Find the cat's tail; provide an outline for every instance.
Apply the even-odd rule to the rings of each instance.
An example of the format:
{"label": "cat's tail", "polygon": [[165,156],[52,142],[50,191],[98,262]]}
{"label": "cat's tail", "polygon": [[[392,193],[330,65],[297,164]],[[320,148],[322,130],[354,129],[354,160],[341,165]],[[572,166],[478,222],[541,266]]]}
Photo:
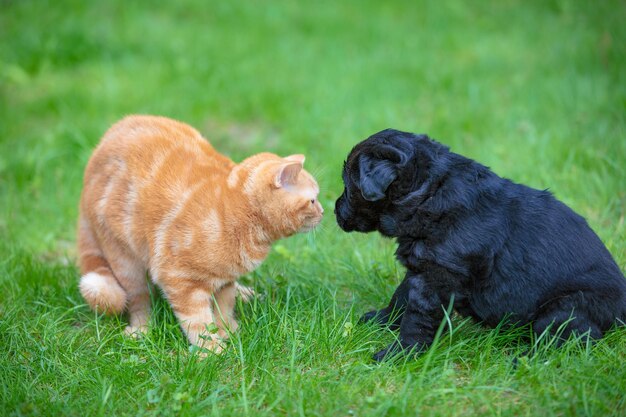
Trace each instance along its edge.
{"label": "cat's tail", "polygon": [[111,314],[120,314],[125,310],[127,299],[126,293],[109,270],[104,272],[102,267],[97,270],[82,275],[79,286],[80,292],[92,309],[100,313]]}
{"label": "cat's tail", "polygon": [[81,275],[79,286],[80,293],[94,311],[107,314],[120,314],[125,310],[127,301],[127,293],[120,285],[113,273],[108,263],[93,236],[90,226],[85,221],[80,221],[78,237],[79,255],[79,263],[82,276]]}

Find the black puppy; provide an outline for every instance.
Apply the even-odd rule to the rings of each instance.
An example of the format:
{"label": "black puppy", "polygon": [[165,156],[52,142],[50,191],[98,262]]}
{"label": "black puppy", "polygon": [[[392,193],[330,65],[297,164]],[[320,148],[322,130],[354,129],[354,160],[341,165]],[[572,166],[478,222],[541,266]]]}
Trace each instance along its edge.
{"label": "black puppy", "polygon": [[405,349],[422,349],[430,345],[443,316],[444,309],[451,301],[459,314],[471,317],[492,327],[506,318],[512,323],[521,324],[532,323],[533,330],[539,334],[551,325],[552,332],[565,323],[561,337],[567,338],[572,332],[598,338],[615,323],[626,322],[626,280],[612,256],[584,219],[546,191],[536,190],[500,177],[481,164],[457,154],[426,136],[386,129],[356,145],[350,153],[343,169],[344,192],[336,202],[335,212],[339,226],[345,231],[369,232],[376,230],[385,236],[397,238],[396,258],[408,269],[406,275],[386,308],[365,314],[362,319],[387,323],[394,317],[392,325],[400,328],[400,340],[373,356],[377,360]]}

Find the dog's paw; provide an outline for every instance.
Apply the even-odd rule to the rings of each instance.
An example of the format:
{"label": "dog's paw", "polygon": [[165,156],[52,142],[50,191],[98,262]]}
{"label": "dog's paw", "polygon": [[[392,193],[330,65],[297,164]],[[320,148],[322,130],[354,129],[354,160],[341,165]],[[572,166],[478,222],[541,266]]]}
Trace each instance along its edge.
{"label": "dog's paw", "polygon": [[422,353],[427,349],[427,345],[418,343],[413,345],[405,345],[398,342],[393,342],[395,343],[390,344],[387,348],[380,351],[373,355],[373,359],[377,362],[399,359],[399,358],[408,357],[411,359],[415,359]]}
{"label": "dog's paw", "polygon": [[384,349],[374,354],[372,358],[373,358],[374,361],[378,362],[382,362],[385,358],[387,356],[388,350],[389,349]]}
{"label": "dog's paw", "polygon": [[400,355],[406,352],[400,344],[396,342],[389,345],[387,348],[380,351],[373,355],[373,359],[377,362],[381,362],[387,360],[398,357]]}
{"label": "dog's paw", "polygon": [[373,355],[373,357],[374,361],[379,362],[385,361],[390,359],[397,358],[398,356],[402,351],[398,349],[391,346],[387,348],[380,351]]}
{"label": "dog's paw", "polygon": [[388,320],[388,315],[384,311],[376,310],[368,312],[361,316],[359,320],[359,324],[362,324],[372,322],[377,324],[382,325],[386,324]]}
{"label": "dog's paw", "polygon": [[249,302],[256,294],[256,293],[251,287],[243,286],[238,283],[236,283],[236,289],[238,294],[241,298],[243,302]]}
{"label": "dog's paw", "polygon": [[533,353],[532,349],[527,349],[523,351],[518,355],[513,357],[511,361],[512,368],[513,370],[517,370],[520,366],[528,366],[529,359],[531,359],[533,355]]}

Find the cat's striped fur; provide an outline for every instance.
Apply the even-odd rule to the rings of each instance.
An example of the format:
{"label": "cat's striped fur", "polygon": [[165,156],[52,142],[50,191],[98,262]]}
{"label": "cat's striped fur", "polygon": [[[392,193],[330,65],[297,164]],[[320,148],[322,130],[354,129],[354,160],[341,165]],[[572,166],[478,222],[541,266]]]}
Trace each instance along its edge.
{"label": "cat's striped fur", "polygon": [[[80,292],[92,308],[108,313],[129,312],[128,333],[145,331],[149,319],[150,301],[146,272],[167,298],[191,343],[204,346],[216,351],[220,350],[219,340],[238,327],[233,314],[238,277],[257,268],[267,255],[273,241],[315,227],[321,220],[323,210],[317,199],[319,188],[312,176],[302,169],[304,155],[294,155],[284,158],[268,153],[257,154],[237,164],[218,152],[191,126],[166,118],[151,116],[130,116],[113,125],[104,136],[90,159],[85,172],[78,229],[79,260],[81,272]],[[214,324],[220,329],[217,333],[207,331]]]}

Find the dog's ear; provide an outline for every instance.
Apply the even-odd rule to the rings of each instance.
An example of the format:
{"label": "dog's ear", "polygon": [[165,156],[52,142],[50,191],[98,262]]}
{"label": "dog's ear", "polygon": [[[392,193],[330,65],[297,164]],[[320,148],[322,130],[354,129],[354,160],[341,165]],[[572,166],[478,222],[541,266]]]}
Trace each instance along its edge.
{"label": "dog's ear", "polygon": [[383,199],[387,190],[390,185],[398,176],[398,164],[404,160],[403,155],[396,149],[390,146],[383,145],[378,147],[372,152],[376,156],[371,156],[366,154],[362,154],[359,159],[360,179],[360,186],[361,192],[365,200],[370,201],[377,201]]}

